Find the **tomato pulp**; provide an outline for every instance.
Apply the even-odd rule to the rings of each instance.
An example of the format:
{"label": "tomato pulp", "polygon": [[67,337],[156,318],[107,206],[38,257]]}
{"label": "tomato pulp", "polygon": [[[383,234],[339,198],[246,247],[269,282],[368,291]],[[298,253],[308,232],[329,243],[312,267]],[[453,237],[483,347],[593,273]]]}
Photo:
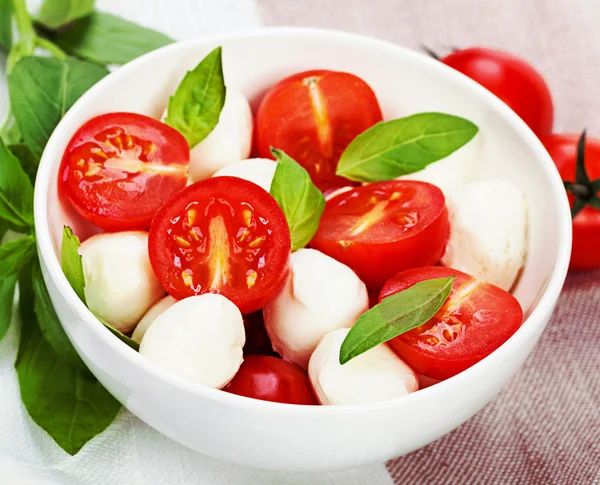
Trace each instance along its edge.
{"label": "tomato pulp", "polygon": [[484,48],[470,48],[458,50],[441,59],[443,63],[459,71],[479,83],[498,97],[520,116],[538,137],[551,134],[553,122],[553,104],[549,89],[541,75],[530,65],[522,59],[502,51]]}
{"label": "tomato pulp", "polygon": [[293,364],[276,357],[260,355],[248,355],[230,384],[225,388],[227,392],[256,399],[291,404],[314,405],[318,404],[312,390],[309,378],[300,368]]}
{"label": "tomato pulp", "polygon": [[453,376],[472,366],[502,345],[522,324],[523,314],[520,304],[511,294],[491,284],[479,281],[466,274],[454,269],[436,266],[410,269],[400,273],[388,281],[381,291],[379,300],[410,287],[421,281],[438,278],[455,277],[449,297],[434,317],[424,324],[389,341],[390,345],[402,359],[416,371],[421,374],[434,379],[445,379]]}
{"label": "tomato pulp", "polygon": [[409,268],[436,264],[443,256],[449,236],[448,215],[443,194],[438,187],[425,182],[401,180],[374,183],[342,192],[328,200],[317,232],[310,245],[353,269],[372,291],[379,291],[385,282],[398,272]]}
{"label": "tomato pulp", "polygon": [[159,210],[151,226],[149,237],[149,253],[152,267],[167,292],[177,299],[208,292],[220,293],[232,301],[245,314],[258,310],[274,298],[287,278],[289,270],[290,236],[286,219],[276,201],[258,185],[236,177],[223,176],[204,180],[189,186],[177,194]]}
{"label": "tomato pulp", "polygon": [[[590,206],[586,206],[573,218],[573,235],[570,268],[574,270],[587,270],[600,268],[600,211]],[[577,147],[580,135],[552,135],[543,138],[542,142],[555,163],[563,180],[569,182],[574,182],[576,178]],[[588,137],[585,146],[585,169],[591,181],[600,179],[600,140]],[[569,192],[568,196],[572,207],[574,200],[574,196]]]}
{"label": "tomato pulp", "polygon": [[273,158],[271,147],[281,149],[303,166],[309,173],[313,181],[321,190],[346,185],[349,181],[335,174],[339,158],[345,149],[356,136],[383,119],[380,107],[373,90],[360,78],[348,73],[323,70],[314,70],[296,74],[281,81],[267,92],[259,107],[256,120],[256,144],[258,156],[265,158]]}
{"label": "tomato pulp", "polygon": [[186,185],[189,165],[189,147],[184,137],[171,127],[155,119],[135,113],[110,113],[93,118],[80,127],[70,141],[63,155],[59,178],[59,189],[83,217],[106,231],[147,230],[154,216],[163,203]]}

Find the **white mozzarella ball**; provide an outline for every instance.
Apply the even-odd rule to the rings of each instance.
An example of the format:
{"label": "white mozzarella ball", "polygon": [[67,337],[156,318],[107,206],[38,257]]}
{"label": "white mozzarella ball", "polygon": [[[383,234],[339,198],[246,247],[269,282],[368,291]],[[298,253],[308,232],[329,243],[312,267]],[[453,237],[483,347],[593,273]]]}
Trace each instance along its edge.
{"label": "white mozzarella ball", "polygon": [[113,233],[98,234],[83,242],[79,250],[82,257],[85,282],[85,295],[88,307],[93,313],[124,333],[130,332],[150,307],[166,293],[154,273],[150,263],[148,252],[148,232],[138,231]]}
{"label": "white mozzarella ball", "polygon": [[498,180],[481,180],[464,185],[451,193],[447,201],[451,229],[449,242],[441,264],[465,272],[480,280],[487,281],[508,291],[512,286],[525,260],[527,241],[527,209],[525,197],[521,190],[510,182]]}
{"label": "white mozzarella ball", "polygon": [[169,295],[160,300],[151,307],[136,326],[131,338],[138,343],[140,343],[147,330],[159,315],[178,301],[178,300]]}
{"label": "white mozzarella ball", "polygon": [[368,309],[369,301],[366,286],[349,267],[314,249],[301,249],[291,254],[290,262],[290,275],[282,291],[263,311],[266,329],[272,343],[273,349],[285,359],[306,369],[311,355],[323,336],[335,329],[352,327],[362,313]]}
{"label": "white mozzarella ball", "polygon": [[311,357],[308,369],[309,376],[314,390],[321,404],[330,405],[340,405],[365,404],[384,401],[406,395],[418,389],[418,378],[414,371],[399,358],[387,345],[381,344],[356,357],[343,365],[339,364],[339,355],[341,346],[350,329],[340,329],[327,334],[321,341]]}
{"label": "white mozzarella ball", "polygon": [[481,170],[482,149],[483,143],[482,135],[478,134],[470,141],[465,145],[447,157],[431,164],[420,171],[399,177],[397,179],[415,180],[427,182],[437,186],[446,194],[461,185],[477,179]]}
{"label": "white mozzarella ball", "polygon": [[239,310],[230,300],[219,294],[206,293],[202,295],[190,297],[177,302],[158,316],[146,332],[141,342],[140,353],[159,366],[189,380],[211,387],[220,389],[227,385],[237,372],[243,360],[242,348],[245,342],[245,332],[242,316]]}
{"label": "white mozzarella ball", "polygon": [[255,158],[253,159],[241,160],[230,164],[217,171],[213,176],[231,176],[245,179],[258,185],[268,192],[270,192],[271,185],[275,172],[277,166],[277,162],[273,160],[262,158]]}

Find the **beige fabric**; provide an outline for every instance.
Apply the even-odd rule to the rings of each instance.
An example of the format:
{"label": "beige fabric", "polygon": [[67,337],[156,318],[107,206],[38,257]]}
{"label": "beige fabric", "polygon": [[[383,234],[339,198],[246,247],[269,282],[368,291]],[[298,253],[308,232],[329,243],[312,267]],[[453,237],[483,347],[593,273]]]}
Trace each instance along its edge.
{"label": "beige fabric", "polygon": [[[387,464],[396,484],[581,484],[600,483],[600,272],[569,276],[552,323],[520,373],[497,399],[475,417],[454,432],[433,444]],[[416,48],[422,43],[441,50],[445,46],[483,45],[503,48],[529,59],[548,80],[555,101],[556,131],[580,131],[584,126],[600,137],[600,4],[599,0],[257,0],[263,21],[266,25],[296,25],[342,29],[375,36]]]}

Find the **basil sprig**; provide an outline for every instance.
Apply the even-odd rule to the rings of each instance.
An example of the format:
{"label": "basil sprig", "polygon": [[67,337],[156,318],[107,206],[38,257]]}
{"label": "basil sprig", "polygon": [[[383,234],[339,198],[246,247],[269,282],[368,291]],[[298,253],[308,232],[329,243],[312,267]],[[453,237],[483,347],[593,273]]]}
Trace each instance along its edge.
{"label": "basil sprig", "polygon": [[378,123],[354,139],[342,154],[337,167],[337,175],[359,182],[372,182],[389,180],[424,169],[428,165],[446,157],[470,141],[478,133],[478,127],[466,119],[442,113],[419,113],[411,116]]}
{"label": "basil sprig", "polygon": [[361,315],[346,337],[340,349],[339,362],[343,364],[380,344],[385,342],[422,325],[432,318],[445,302],[450,294],[454,277],[427,280],[417,283],[407,289],[386,297],[380,303]]}

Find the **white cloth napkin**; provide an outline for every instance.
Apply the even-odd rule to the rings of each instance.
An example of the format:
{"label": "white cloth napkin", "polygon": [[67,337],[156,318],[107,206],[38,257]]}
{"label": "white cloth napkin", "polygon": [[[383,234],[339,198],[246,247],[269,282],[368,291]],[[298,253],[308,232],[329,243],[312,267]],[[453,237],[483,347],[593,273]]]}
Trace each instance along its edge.
{"label": "white cloth napkin", "polygon": [[[383,465],[352,471],[334,473],[298,474],[267,472],[230,464],[207,457],[183,447],[158,433],[124,410],[109,429],[86,445],[76,456],[72,457],[62,451],[46,433],[31,421],[20,400],[17,378],[13,368],[18,340],[18,327],[15,323],[0,345],[0,485],[210,485],[221,484],[358,485],[366,483],[374,485],[392,485],[391,478]],[[179,40],[226,30],[260,27],[260,23],[253,0],[97,0],[98,9],[116,13],[139,23],[162,31]],[[4,73],[0,71],[0,119],[5,114],[7,100]],[[28,2],[34,7],[36,2]]]}

